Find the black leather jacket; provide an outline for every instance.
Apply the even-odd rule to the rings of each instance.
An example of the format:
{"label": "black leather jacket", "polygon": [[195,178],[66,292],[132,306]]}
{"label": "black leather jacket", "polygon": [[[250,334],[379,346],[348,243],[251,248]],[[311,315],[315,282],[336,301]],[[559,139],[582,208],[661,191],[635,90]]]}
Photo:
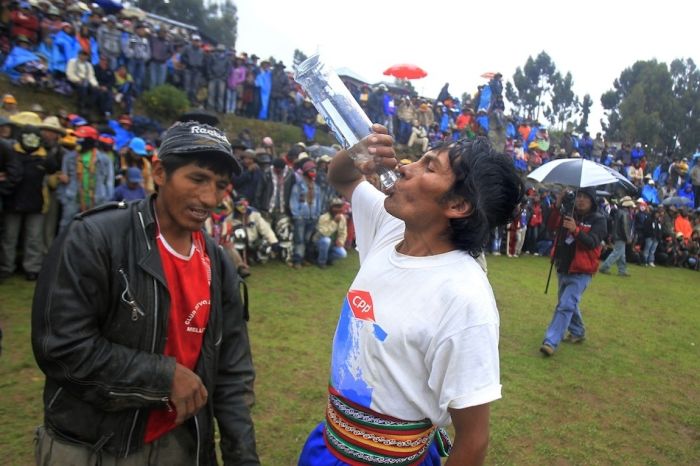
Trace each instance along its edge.
{"label": "black leather jacket", "polygon": [[[38,365],[46,375],[44,397],[46,426],[64,440],[125,457],[143,446],[147,418],[151,408],[162,408],[168,400],[175,368],[175,359],[162,355],[167,337],[169,295],[156,242],[156,227],[151,198],[133,203],[111,203],[81,214],[53,245],[39,278],[33,302],[32,319],[32,343]],[[259,465],[250,408],[254,400],[253,388],[254,374],[247,330],[247,313],[239,292],[240,280],[229,260],[208,236],[206,246],[212,267],[210,316],[196,370],[209,392],[208,404],[187,423],[198,444],[198,465],[216,464],[214,441],[214,417],[219,426],[223,459],[227,465]]]}

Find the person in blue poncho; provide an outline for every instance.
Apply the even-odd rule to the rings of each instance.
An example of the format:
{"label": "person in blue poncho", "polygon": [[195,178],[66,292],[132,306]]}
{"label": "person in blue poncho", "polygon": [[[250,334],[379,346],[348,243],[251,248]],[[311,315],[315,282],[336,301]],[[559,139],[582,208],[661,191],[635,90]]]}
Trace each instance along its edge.
{"label": "person in blue poncho", "polygon": [[632,163],[633,163],[637,160],[641,160],[645,156],[645,152],[642,146],[641,142],[637,142],[632,150],[630,154]]}
{"label": "person in blue poncho", "polygon": [[687,204],[691,206],[695,205],[695,196],[692,183],[690,182],[685,182],[682,187],[678,189],[677,194],[679,196],[688,199]]}
{"label": "person in blue poncho", "polygon": [[487,86],[481,86],[479,97],[478,110],[488,111],[491,105],[492,90],[491,90],[490,86],[486,85]]}
{"label": "person in blue poncho", "polygon": [[9,76],[12,82],[19,85],[21,77],[24,73],[24,69],[25,65],[35,62],[39,65],[40,61],[39,56],[32,52],[29,48],[30,45],[28,40],[22,36],[17,40],[18,45],[12,48],[3,65],[1,71]]}
{"label": "person in blue poncho", "polygon": [[47,71],[52,74],[54,70],[52,62],[53,38],[52,34],[44,37],[40,43],[35,51],[35,53],[41,57],[45,58],[47,62]]}
{"label": "person in blue poncho", "polygon": [[120,116],[118,120],[110,120],[108,123],[109,127],[114,131],[114,146],[116,151],[120,150],[124,147],[128,146],[129,142],[136,136],[132,131],[133,121],[130,116],[125,114]]}
{"label": "person in blue poncho", "polygon": [[261,64],[261,70],[255,79],[255,85],[259,88],[260,98],[260,110],[258,118],[262,120],[267,120],[268,118],[269,103],[272,84],[272,73],[270,69],[270,65],[268,61],[263,61]]}
{"label": "person in blue poncho", "polygon": [[645,180],[645,184],[642,189],[641,196],[648,204],[657,205],[660,203],[658,192],[656,188],[656,184],[650,175],[646,175]]}
{"label": "person in blue poncho", "polygon": [[61,78],[65,77],[67,65],[70,59],[76,58],[80,49],[80,45],[75,37],[72,24],[64,21],[61,31],[55,34],[53,41],[51,61],[54,73],[57,77]]}

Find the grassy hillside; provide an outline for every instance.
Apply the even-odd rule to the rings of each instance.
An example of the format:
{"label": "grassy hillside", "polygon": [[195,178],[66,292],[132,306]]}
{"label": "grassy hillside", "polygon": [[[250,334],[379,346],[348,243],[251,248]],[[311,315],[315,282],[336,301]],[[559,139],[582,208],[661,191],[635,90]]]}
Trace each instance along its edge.
{"label": "grassy hillside", "polygon": [[[226,130],[230,138],[235,138],[245,128],[250,130],[254,141],[259,141],[266,136],[272,137],[278,151],[284,153],[293,144],[304,139],[301,129],[295,126],[239,117],[234,115],[220,115],[222,128]],[[30,88],[12,85],[5,76],[0,76],[0,95],[10,93],[17,98],[20,110],[28,110],[33,103],[40,103],[50,114],[62,108],[71,113],[76,111],[76,97],[65,97],[50,91],[40,91]],[[322,131],[317,131],[317,139],[321,144],[328,145],[335,143],[335,139]],[[158,120],[166,127],[175,120],[176,115],[164,115]],[[137,100],[134,110],[134,114],[144,114],[140,104]]]}

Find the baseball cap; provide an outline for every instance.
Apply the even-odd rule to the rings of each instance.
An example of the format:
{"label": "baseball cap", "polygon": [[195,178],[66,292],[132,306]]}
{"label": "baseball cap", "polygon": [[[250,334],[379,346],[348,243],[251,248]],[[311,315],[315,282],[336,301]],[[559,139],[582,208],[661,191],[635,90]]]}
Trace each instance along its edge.
{"label": "baseball cap", "polygon": [[305,173],[309,172],[309,171],[317,169],[316,168],[316,163],[310,160],[306,162],[305,162],[302,167],[302,171]]}
{"label": "baseball cap", "polygon": [[101,133],[98,138],[98,141],[104,144],[108,145],[112,145],[114,144],[114,140],[113,136],[107,133]]}
{"label": "baseball cap", "polygon": [[85,125],[77,128],[74,133],[75,137],[79,139],[91,139],[98,140],[99,134],[95,128],[91,126]]}
{"label": "baseball cap", "polygon": [[135,167],[129,167],[127,170],[126,177],[128,182],[137,183],[143,181],[143,179],[140,168]]}
{"label": "baseball cap", "polygon": [[146,148],[146,144],[144,140],[138,137],[133,137],[130,142],[128,146],[132,151],[138,155],[143,156],[148,155]]}
{"label": "baseball cap", "polygon": [[190,121],[188,122],[176,122],[166,131],[159,148],[159,158],[164,159],[171,155],[181,155],[222,156],[228,161],[232,171],[237,176],[243,171],[240,163],[233,154],[231,146],[225,134],[218,129],[205,124]]}

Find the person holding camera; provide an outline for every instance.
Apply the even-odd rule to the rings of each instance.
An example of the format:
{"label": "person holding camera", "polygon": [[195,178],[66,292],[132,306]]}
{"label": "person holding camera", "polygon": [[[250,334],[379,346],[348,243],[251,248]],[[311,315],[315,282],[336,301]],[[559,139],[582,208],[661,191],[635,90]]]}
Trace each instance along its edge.
{"label": "person holding camera", "polygon": [[598,268],[603,239],[607,234],[606,220],[597,210],[595,187],[579,188],[576,194],[570,191],[563,191],[557,198],[556,209],[552,209],[548,222],[548,227],[556,230],[555,244],[552,256],[557,272],[559,291],[559,299],[551,321],[546,331],[540,350],[546,356],[553,355],[568,328],[569,334],[566,340],[575,343],[585,340],[585,328],[579,306],[582,295]]}

